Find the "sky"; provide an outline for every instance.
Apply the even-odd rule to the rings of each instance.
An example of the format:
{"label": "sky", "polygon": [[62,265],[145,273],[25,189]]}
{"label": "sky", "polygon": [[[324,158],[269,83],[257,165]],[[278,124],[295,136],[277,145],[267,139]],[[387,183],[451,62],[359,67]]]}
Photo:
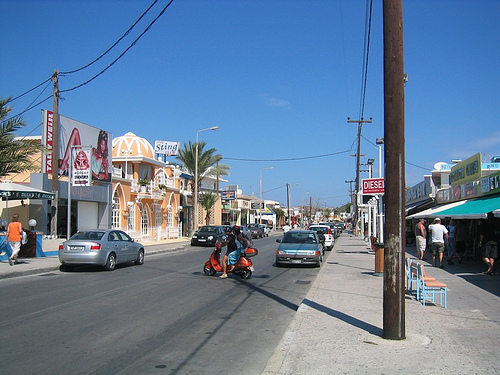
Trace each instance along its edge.
{"label": "sky", "polygon": [[[223,162],[231,167],[226,185],[237,185],[245,195],[259,195],[261,181],[263,197],[286,204],[288,183],[291,206],[311,201],[320,206],[338,207],[350,201],[348,181],[356,178],[357,124],[348,123],[347,118],[373,120],[363,126],[361,143],[361,163],[375,158],[373,177],[378,177],[379,149],[375,143],[377,138],[384,137],[382,1],[373,1],[365,92],[362,96],[366,49],[367,0],[175,0],[131,48],[126,51],[168,4],[168,0],[159,0],[143,18],[110,52],[93,64],[77,72],[61,74],[59,112],[65,116],[110,132],[116,137],[132,132],[154,144],[155,140],[195,142],[197,131],[218,125],[219,130],[199,132],[199,139],[224,157]],[[414,186],[431,172],[435,163],[467,158],[479,152],[487,162],[494,155],[500,155],[500,129],[496,122],[500,117],[500,64],[500,0],[421,0],[403,2],[404,65],[408,80],[405,86],[405,159],[406,187]],[[142,15],[154,0],[3,0],[0,4],[0,33],[3,37],[0,64],[0,98],[17,97],[50,78],[55,69],[67,72],[83,67],[108,50]],[[41,109],[52,109],[52,85],[49,81],[10,103],[13,115],[21,113],[27,125],[19,135],[41,135]],[[101,72],[117,59],[115,63],[89,83],[72,90]],[[360,178],[369,178],[368,173],[362,171]]]}

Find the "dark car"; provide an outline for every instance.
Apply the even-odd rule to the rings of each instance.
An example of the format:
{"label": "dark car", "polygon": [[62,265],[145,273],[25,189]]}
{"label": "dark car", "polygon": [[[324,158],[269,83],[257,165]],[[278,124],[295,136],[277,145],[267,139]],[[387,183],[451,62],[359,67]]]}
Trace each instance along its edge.
{"label": "dark car", "polygon": [[276,239],[280,244],[276,252],[276,266],[297,264],[314,265],[320,267],[323,260],[323,247],[316,232],[312,230],[291,230],[284,234],[283,239]]}
{"label": "dark car", "polygon": [[251,234],[251,238],[263,238],[265,234],[263,228],[257,224],[249,224],[248,226],[248,230],[249,230]]}
{"label": "dark car", "polygon": [[215,246],[217,241],[222,241],[225,234],[223,226],[213,225],[208,225],[202,227],[195,232],[192,237],[191,242],[191,246]]}

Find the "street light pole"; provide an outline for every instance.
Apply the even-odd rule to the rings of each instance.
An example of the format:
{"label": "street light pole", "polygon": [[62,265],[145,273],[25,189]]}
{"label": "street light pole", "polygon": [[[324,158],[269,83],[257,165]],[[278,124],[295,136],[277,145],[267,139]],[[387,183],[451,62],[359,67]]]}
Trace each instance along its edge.
{"label": "street light pole", "polygon": [[265,170],[273,169],[275,167],[267,167],[269,168],[264,168],[260,170],[260,187],[259,212],[259,224],[262,224],[262,208],[263,204],[262,187],[262,171]]}
{"label": "street light pole", "polygon": [[196,230],[198,226],[198,159],[199,155],[198,144],[198,137],[200,132],[202,132],[212,130],[219,130],[218,126],[213,126],[213,127],[202,129],[197,131],[196,135],[195,152],[195,178],[194,201],[194,218],[193,229]]}

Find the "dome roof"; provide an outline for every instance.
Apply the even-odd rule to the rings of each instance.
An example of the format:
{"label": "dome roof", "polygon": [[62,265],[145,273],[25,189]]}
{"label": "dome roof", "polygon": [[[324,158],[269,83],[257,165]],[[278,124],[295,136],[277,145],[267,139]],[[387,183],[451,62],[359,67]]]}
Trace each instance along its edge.
{"label": "dome roof", "polygon": [[113,138],[112,144],[113,148],[112,157],[115,158],[119,158],[124,157],[128,150],[128,156],[141,156],[146,158],[155,159],[155,152],[153,147],[148,141],[143,138],[136,136],[133,132],[129,132],[124,135],[119,137]]}

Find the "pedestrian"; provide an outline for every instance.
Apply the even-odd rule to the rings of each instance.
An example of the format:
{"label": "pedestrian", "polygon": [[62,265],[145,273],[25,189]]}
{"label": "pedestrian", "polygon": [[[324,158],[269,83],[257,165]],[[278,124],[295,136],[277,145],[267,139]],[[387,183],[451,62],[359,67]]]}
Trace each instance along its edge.
{"label": "pedestrian", "polygon": [[465,256],[466,250],[466,244],[467,226],[465,225],[464,220],[459,220],[457,225],[456,227],[455,236],[455,240],[458,259],[458,263],[462,263],[463,259],[467,257]]}
{"label": "pedestrian", "polygon": [[495,226],[494,217],[492,213],[490,212],[487,219],[482,222],[479,227],[479,245],[481,249],[481,256],[484,262],[487,264],[488,268],[483,274],[493,274],[495,258],[497,257],[497,243],[495,235]]}
{"label": "pedestrian", "polygon": [[452,265],[454,264],[452,260],[454,256],[455,256],[457,252],[456,241],[456,231],[457,227],[456,222],[453,218],[447,228],[449,233],[447,251],[447,258],[448,264]]}
{"label": "pedestrian", "polygon": [[414,232],[416,237],[416,241],[417,253],[419,259],[422,260],[426,260],[424,256],[427,244],[426,231],[425,224],[425,220],[424,218],[420,218],[417,224],[416,224]]}
{"label": "pedestrian", "polygon": [[436,267],[436,256],[439,256],[439,260],[440,268],[444,268],[443,261],[444,252],[445,246],[445,242],[448,242],[448,231],[446,227],[441,224],[440,218],[434,218],[433,224],[429,225],[429,229],[431,237],[431,248],[433,255],[433,266]]}
{"label": "pedestrian", "polygon": [[23,231],[21,223],[19,221],[19,214],[13,214],[11,221],[8,225],[4,243],[8,241],[12,250],[12,254],[8,259],[11,266],[17,263],[17,257],[20,250],[22,237],[22,233]]}
{"label": "pedestrian", "polygon": [[282,228],[284,233],[286,233],[291,230],[291,228],[288,224],[287,222]]}

